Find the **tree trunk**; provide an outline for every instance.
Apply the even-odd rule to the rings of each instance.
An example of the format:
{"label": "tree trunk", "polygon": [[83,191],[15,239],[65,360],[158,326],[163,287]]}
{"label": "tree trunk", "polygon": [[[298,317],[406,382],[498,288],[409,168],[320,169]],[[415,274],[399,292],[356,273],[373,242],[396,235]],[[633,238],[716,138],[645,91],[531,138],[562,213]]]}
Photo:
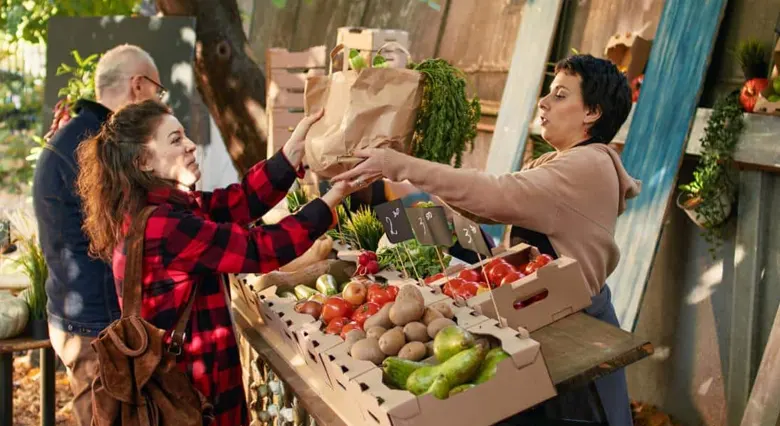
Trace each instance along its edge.
{"label": "tree trunk", "polygon": [[264,74],[250,55],[250,50],[242,25],[236,0],[157,0],[157,9],[165,15],[195,16],[197,20],[197,37],[194,69],[198,89],[225,142],[227,150],[240,176],[244,174],[252,165],[265,158],[268,135],[266,115],[266,82]]}

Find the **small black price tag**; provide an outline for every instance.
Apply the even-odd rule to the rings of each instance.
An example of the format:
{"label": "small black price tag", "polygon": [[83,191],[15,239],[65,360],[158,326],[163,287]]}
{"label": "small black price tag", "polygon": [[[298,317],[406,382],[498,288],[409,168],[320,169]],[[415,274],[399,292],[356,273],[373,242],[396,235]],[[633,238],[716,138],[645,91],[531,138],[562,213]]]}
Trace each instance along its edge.
{"label": "small black price tag", "polygon": [[415,236],[406,213],[406,211],[402,201],[399,199],[373,207],[378,217],[382,224],[389,241],[394,244],[416,238]]}
{"label": "small black price tag", "polygon": [[453,244],[452,234],[449,228],[447,220],[442,207],[436,206],[437,207],[419,208],[408,208],[407,212],[417,240],[423,245],[433,245],[451,247]]}
{"label": "small black price tag", "polygon": [[458,240],[463,247],[488,257],[493,256],[484,238],[478,225],[472,221],[458,214],[455,214],[453,219],[456,233]]}

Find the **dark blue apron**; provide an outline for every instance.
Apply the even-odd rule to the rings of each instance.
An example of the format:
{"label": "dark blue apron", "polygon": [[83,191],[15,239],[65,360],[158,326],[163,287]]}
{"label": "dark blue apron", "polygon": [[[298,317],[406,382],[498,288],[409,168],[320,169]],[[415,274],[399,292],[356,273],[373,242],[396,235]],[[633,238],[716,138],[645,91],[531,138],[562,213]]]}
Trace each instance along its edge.
{"label": "dark blue apron", "polygon": [[[512,417],[497,424],[502,426],[589,425],[628,426],[633,425],[630,409],[626,378],[624,369],[620,369],[608,375],[595,380],[589,385],[560,394],[554,398],[544,402],[530,410]],[[619,328],[619,322],[611,300],[611,291],[605,284],[600,293],[592,298],[592,305],[585,310],[586,314],[615,326]],[[540,252],[554,257],[558,257],[549,239],[545,234],[514,226],[511,231],[510,241],[513,246],[521,242],[537,247]]]}

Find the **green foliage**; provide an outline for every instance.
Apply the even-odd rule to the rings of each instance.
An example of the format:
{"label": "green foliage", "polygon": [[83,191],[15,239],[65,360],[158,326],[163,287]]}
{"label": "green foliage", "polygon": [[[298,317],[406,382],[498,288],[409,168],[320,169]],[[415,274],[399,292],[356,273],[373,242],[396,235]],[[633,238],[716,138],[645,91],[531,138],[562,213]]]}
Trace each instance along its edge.
{"label": "green foliage", "polygon": [[755,78],[765,78],[768,74],[768,50],[766,45],[762,42],[756,39],[749,39],[740,42],[734,54],[742,70],[745,79],[748,80]]}
{"label": "green foliage", "polygon": [[348,196],[342,204],[337,207],[336,210],[338,217],[338,226],[334,229],[329,230],[327,234],[335,240],[343,240],[354,248],[362,248],[363,250],[376,251],[380,240],[384,234],[384,228],[373,210],[364,206],[360,207],[356,212],[351,212],[351,201]]}
{"label": "green foliage", "polygon": [[[381,268],[391,267],[397,271],[401,271],[405,270],[412,276],[415,270],[423,278],[429,277],[442,271],[441,264],[435,246],[421,246],[417,240],[409,240],[396,245],[397,250],[388,248],[384,249],[378,253],[378,262]],[[444,264],[448,265],[451,260],[451,256],[444,254],[443,259]]]}
{"label": "green foliage", "polygon": [[5,71],[0,71],[0,121],[0,191],[18,194],[25,192],[31,184],[35,162],[28,159],[31,151],[40,146],[40,119],[43,91],[42,81],[31,77]]}
{"label": "green foliage", "polygon": [[68,16],[75,17],[123,15],[131,15],[137,13],[142,0],[3,0],[0,4],[0,27],[5,29],[5,36],[12,41],[23,40],[33,43],[46,43],[48,19],[55,16]]}
{"label": "green foliage", "polygon": [[473,141],[477,133],[477,127],[481,114],[481,108],[478,98],[468,99],[466,95],[466,79],[462,71],[441,59],[429,59],[417,64],[409,64],[410,68],[422,73],[424,77],[422,101],[415,125],[415,131],[412,141],[412,156],[445,164],[454,164],[455,168],[461,166],[463,152],[468,148],[473,150]]}
{"label": "green foliage", "polygon": [[733,202],[736,186],[732,178],[734,165],[733,155],[744,127],[744,118],[743,111],[739,103],[738,94],[734,93],[717,101],[714,106],[701,141],[702,151],[697,167],[694,171],[692,181],[679,187],[683,194],[683,207],[694,210],[703,220],[703,236],[710,245],[710,252],[714,257],[722,242],[725,218],[725,210],[728,206],[723,205],[723,195]]}
{"label": "green foliage", "polygon": [[17,241],[21,254],[12,261],[20,267],[22,273],[30,279],[30,286],[27,295],[27,302],[30,308],[31,319],[45,319],[47,298],[45,291],[45,283],[48,277],[48,269],[41,248],[36,242],[36,235],[28,236]]}
{"label": "green foliage", "polygon": [[83,59],[77,50],[71,52],[75,62],[73,66],[63,63],[57,67],[56,75],[71,75],[65,87],[62,87],[58,92],[58,97],[64,97],[67,108],[73,113],[73,108],[79,99],[85,99],[94,100],[96,97],[94,76],[97,63],[101,55],[97,54],[93,54]]}

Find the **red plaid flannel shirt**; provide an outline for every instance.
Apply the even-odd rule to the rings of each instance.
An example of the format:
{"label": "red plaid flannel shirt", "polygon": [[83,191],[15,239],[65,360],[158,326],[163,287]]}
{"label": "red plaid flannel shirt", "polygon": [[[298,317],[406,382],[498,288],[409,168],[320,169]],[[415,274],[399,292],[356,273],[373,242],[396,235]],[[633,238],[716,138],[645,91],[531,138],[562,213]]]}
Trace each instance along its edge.
{"label": "red plaid flannel shirt", "polygon": [[[248,418],[239,355],[228,303],[228,287],[222,280],[221,273],[265,273],[276,269],[304,253],[334,222],[333,213],[325,203],[318,199],[311,202],[295,215],[289,216],[276,225],[260,226],[250,229],[247,225],[262,216],[282,199],[298,174],[281,152],[268,160],[257,164],[249,171],[242,182],[214,192],[183,192],[164,188],[149,194],[148,202],[159,206],[149,219],[145,231],[144,252],[142,317],[161,329],[172,330],[191,293],[194,283],[201,280],[187,328],[184,349],[178,360],[180,368],[190,376],[195,386],[214,404],[216,416],[213,426],[248,425]],[[115,279],[120,297],[126,255],[123,242],[115,251],[113,261]]]}

